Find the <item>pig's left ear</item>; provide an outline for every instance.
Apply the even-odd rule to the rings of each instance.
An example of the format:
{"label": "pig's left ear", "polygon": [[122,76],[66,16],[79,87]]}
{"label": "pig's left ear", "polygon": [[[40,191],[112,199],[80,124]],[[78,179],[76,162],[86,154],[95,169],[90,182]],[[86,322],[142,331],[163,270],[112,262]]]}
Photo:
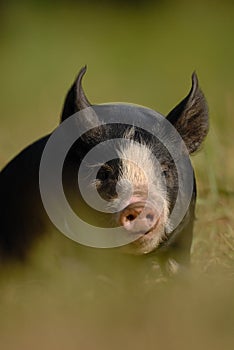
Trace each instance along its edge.
{"label": "pig's left ear", "polygon": [[62,122],[69,117],[75,113],[81,110],[91,106],[91,105],[86,96],[83,90],[82,85],[82,79],[85,73],[86,73],[87,68],[85,65],[79,72],[72,86],[68,92],[66,97],[65,100],[61,117],[61,122]]}
{"label": "pig's left ear", "polygon": [[205,97],[198,85],[198,80],[197,75],[193,72],[192,79],[192,86],[190,91],[188,95],[168,114],[167,118],[173,125],[177,130],[183,139],[188,149],[189,153],[195,152],[200,146],[202,142],[206,136],[208,132],[209,127],[208,114],[208,109]]}

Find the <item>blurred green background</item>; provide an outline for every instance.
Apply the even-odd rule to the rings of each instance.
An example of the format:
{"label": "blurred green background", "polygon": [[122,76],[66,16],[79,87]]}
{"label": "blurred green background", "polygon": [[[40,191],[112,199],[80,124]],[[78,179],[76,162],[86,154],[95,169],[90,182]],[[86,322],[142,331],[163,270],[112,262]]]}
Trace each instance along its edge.
{"label": "blurred green background", "polygon": [[233,134],[234,126],[234,3],[230,0],[205,0],[187,1],[183,0],[133,1],[61,1],[15,1],[0,2],[0,72],[1,76],[0,137],[0,169],[24,147],[54,129],[58,124],[64,97],[78,71],[85,63],[89,66],[84,81],[84,87],[90,101],[94,103],[123,101],[146,105],[166,115],[187,93],[191,84],[191,74],[195,69],[209,105],[211,126],[209,135],[202,150],[192,159],[198,182],[197,220],[192,252],[192,272],[189,281],[169,282],[163,278],[152,282],[146,286],[138,280],[131,283],[123,278],[116,286],[111,280],[101,279],[94,283],[96,276],[89,277],[85,268],[77,270],[76,262],[62,264],[53,260],[53,246],[42,247],[33,266],[8,268],[0,268],[0,349],[123,349],[127,348],[178,349],[231,349],[234,342],[234,142]]}

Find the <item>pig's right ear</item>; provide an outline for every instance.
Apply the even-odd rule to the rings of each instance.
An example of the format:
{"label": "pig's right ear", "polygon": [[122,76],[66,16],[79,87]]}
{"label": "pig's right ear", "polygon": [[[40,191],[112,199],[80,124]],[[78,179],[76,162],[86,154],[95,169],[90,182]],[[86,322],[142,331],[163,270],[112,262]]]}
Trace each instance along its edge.
{"label": "pig's right ear", "polygon": [[188,149],[189,153],[195,152],[200,146],[202,142],[206,136],[208,132],[209,127],[208,114],[208,109],[205,97],[198,85],[198,80],[197,75],[193,72],[192,79],[192,86],[190,91],[188,95],[168,114],[167,118],[171,123],[177,130],[183,139]]}
{"label": "pig's right ear", "polygon": [[69,117],[75,113],[81,110],[91,106],[91,105],[84,93],[82,86],[82,79],[85,73],[86,73],[87,68],[85,65],[80,71],[72,86],[68,92],[66,97],[65,100],[61,117],[61,122],[62,122]]}

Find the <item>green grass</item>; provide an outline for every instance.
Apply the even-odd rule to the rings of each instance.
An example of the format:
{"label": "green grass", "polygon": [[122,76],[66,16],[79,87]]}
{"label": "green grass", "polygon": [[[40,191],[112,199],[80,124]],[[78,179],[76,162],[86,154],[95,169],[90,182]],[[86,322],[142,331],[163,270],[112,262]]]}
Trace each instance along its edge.
{"label": "green grass", "polygon": [[132,102],[152,107],[165,115],[190,89],[190,76],[195,68],[209,105],[211,126],[209,135],[201,152],[192,158],[198,183],[197,219],[193,244],[191,277],[186,281],[171,282],[164,279],[137,281],[137,273],[121,279],[121,268],[118,285],[111,285],[111,278],[106,280],[69,259],[63,263],[55,259],[53,242],[41,247],[33,264],[26,268],[15,267],[0,270],[0,349],[106,349],[110,348],[195,349],[232,349],[234,337],[234,305],[233,301],[234,273],[234,164],[233,160],[234,144],[233,132],[234,128],[234,48],[233,44],[234,22],[234,7],[231,1],[202,1],[190,2],[169,0],[157,6],[152,3],[138,10],[133,7],[101,5],[83,5],[70,1],[69,6],[59,2],[54,6],[11,2],[3,6],[1,26],[0,60],[1,82],[0,90],[2,101],[0,109],[0,167],[2,167],[24,147],[54,129],[58,122],[64,95],[81,66],[88,65],[84,86],[90,100],[96,103],[115,101]]}

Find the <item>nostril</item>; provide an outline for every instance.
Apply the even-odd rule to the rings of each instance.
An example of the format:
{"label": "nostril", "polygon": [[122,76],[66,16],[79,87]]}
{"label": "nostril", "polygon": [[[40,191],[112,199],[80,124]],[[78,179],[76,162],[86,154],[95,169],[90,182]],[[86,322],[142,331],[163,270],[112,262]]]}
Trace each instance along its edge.
{"label": "nostril", "polygon": [[154,215],[152,214],[147,214],[146,217],[147,220],[152,222],[154,219]]}
{"label": "nostril", "polygon": [[132,214],[130,214],[126,216],[126,218],[128,221],[132,221],[137,217]]}
{"label": "nostril", "polygon": [[121,224],[125,226],[126,225],[128,226],[134,224],[135,220],[136,220],[140,213],[140,210],[135,210],[131,208],[127,208],[127,209],[123,211],[121,217],[120,215],[120,220]]}

